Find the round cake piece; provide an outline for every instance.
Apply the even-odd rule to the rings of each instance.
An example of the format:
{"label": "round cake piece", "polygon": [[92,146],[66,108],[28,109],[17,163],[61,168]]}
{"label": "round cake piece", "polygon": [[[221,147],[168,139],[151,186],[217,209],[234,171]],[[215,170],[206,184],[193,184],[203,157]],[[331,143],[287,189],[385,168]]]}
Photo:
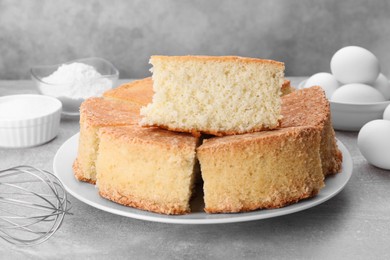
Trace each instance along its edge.
{"label": "round cake piece", "polygon": [[316,127],[292,127],[281,129],[233,136],[217,137],[205,140],[203,144],[197,149],[197,153],[201,168],[201,172],[204,183],[204,191],[205,211],[209,213],[229,213],[250,211],[258,209],[282,207],[317,194],[324,185],[324,176],[322,172],[319,150],[320,144],[320,129]]}
{"label": "round cake piece", "polygon": [[109,100],[101,98],[89,98],[83,102],[80,108],[80,133],[77,157],[73,164],[73,171],[77,180],[88,182],[94,184],[96,180],[95,161],[97,156],[97,152],[99,144],[98,131],[101,127],[108,126],[118,126],[138,124],[140,119],[139,112],[140,106],[130,103],[124,103],[113,100]]}
{"label": "round cake piece", "polygon": [[184,214],[190,212],[190,200],[196,176],[196,147],[199,139],[189,134],[178,133],[156,128],[144,128],[134,124],[134,126],[110,127],[101,128],[99,133],[100,141],[98,156],[96,161],[97,185],[100,195],[105,198],[124,205],[158,213],[169,214]]}

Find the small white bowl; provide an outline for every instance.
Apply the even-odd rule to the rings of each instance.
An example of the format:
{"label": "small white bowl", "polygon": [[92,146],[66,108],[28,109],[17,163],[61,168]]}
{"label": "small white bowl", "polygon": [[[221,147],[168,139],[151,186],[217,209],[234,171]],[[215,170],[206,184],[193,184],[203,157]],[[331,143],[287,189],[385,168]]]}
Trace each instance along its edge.
{"label": "small white bowl", "polygon": [[383,115],[384,111],[389,104],[390,106],[390,101],[362,104],[356,104],[342,103],[334,102],[330,101],[330,105],[332,118],[332,124],[336,130],[353,131],[358,131],[367,123],[374,120],[379,119],[383,119]]}
{"label": "small white bowl", "polygon": [[62,103],[56,98],[36,94],[22,94],[20,95],[12,95],[0,97],[0,147],[7,148],[20,148],[36,146],[48,142],[58,135],[62,107]]}
{"label": "small white bowl", "polygon": [[[61,65],[75,63],[75,62],[82,63],[92,66],[98,72],[103,75],[95,80],[106,80],[111,83],[109,88],[113,88],[115,86],[119,76],[119,71],[114,67],[112,63],[104,59],[96,57],[92,57],[88,58],[85,58],[74,60],[61,64],[50,65],[42,66],[35,66],[30,69],[31,77],[35,82],[40,93],[46,95],[58,98],[62,102],[63,106],[62,114],[66,116],[79,116],[79,108],[81,104],[86,98],[77,98],[61,95],[61,93],[64,93],[64,89],[68,89],[72,87],[69,83],[65,82],[61,84],[53,84],[43,81],[44,78],[50,75],[58,69]],[[99,96],[98,92],[91,95],[92,96]]]}
{"label": "small white bowl", "polygon": [[[384,111],[389,104],[390,106],[390,101],[379,102],[373,103],[355,104],[349,103],[342,103],[330,101],[330,106],[331,112],[332,122],[334,129],[338,130],[347,131],[359,131],[361,128],[363,126],[370,121],[378,119],[382,119]],[[302,89],[306,81],[306,80],[298,84],[298,89]]]}

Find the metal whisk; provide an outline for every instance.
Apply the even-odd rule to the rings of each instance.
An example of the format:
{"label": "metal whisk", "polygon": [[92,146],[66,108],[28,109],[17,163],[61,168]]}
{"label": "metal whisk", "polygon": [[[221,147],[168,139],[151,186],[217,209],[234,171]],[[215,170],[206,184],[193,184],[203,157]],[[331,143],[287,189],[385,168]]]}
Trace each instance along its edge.
{"label": "metal whisk", "polygon": [[43,242],[50,238],[58,229],[62,224],[65,214],[69,214],[70,206],[65,189],[58,178],[50,172],[42,170],[29,166],[18,166],[0,171],[0,237],[13,244],[20,245],[35,245]]}

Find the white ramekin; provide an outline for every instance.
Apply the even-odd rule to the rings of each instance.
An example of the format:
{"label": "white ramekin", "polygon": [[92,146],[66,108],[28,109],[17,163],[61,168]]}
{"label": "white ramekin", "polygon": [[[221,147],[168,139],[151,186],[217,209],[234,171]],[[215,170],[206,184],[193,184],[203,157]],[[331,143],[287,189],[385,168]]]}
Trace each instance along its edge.
{"label": "white ramekin", "polygon": [[62,108],[62,104],[58,99],[47,96],[31,94],[22,94],[20,95],[12,95],[0,97],[0,147],[7,148],[19,148],[36,146],[48,142],[58,135]]}

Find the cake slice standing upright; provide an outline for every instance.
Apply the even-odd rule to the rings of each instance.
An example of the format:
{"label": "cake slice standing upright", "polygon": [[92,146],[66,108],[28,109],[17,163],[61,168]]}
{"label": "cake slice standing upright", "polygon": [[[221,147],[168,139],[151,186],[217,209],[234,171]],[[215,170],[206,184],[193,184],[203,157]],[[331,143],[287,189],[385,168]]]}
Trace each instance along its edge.
{"label": "cake slice standing upright", "polygon": [[218,135],[240,134],[279,127],[281,116],[281,87],[284,81],[284,64],[276,61],[230,56],[213,57],[209,56],[152,56],[150,61],[152,65],[154,94],[152,103],[141,109],[142,120],[141,124],[145,126],[157,126],[171,130],[183,132],[189,132],[196,135],[203,133]]}

